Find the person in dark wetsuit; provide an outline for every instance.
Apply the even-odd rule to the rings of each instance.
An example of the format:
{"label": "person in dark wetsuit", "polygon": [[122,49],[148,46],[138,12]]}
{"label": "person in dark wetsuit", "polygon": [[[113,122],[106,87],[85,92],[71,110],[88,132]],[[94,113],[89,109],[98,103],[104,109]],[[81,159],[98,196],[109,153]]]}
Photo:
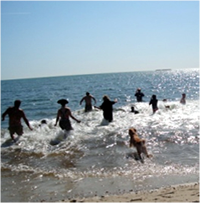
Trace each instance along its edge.
{"label": "person in dark wetsuit", "polygon": [[113,110],[112,106],[117,102],[117,99],[113,100],[115,101],[110,101],[109,97],[105,95],[103,98],[103,104],[102,102],[101,106],[97,107],[95,105],[95,109],[96,108],[103,110],[103,113],[104,119],[110,122],[113,120]]}
{"label": "person in dark wetsuit", "polygon": [[92,98],[94,101],[96,105],[96,99],[88,92],[86,92],[86,96],[85,96],[81,99],[80,104],[81,105],[84,100],[85,102],[85,112],[91,111],[92,109]]}
{"label": "person in dark wetsuit", "polygon": [[71,114],[71,110],[67,107],[64,106],[69,102],[65,99],[60,99],[62,100],[58,100],[57,103],[61,104],[61,108],[58,110],[57,115],[55,126],[56,126],[59,120],[59,126],[60,126],[62,130],[67,130],[65,131],[73,130],[72,126],[71,125],[71,121],[70,123],[69,117],[70,117],[79,123],[82,122],[77,119]]}
{"label": "person in dark wetsuit", "polygon": [[152,97],[149,103],[149,105],[152,105],[153,113],[155,113],[158,109],[157,105],[158,99],[157,101],[156,95],[152,95]]}
{"label": "person in dark wetsuit", "polygon": [[142,97],[146,96],[142,93],[140,88],[138,88],[135,94],[137,101],[138,102],[142,102]]}

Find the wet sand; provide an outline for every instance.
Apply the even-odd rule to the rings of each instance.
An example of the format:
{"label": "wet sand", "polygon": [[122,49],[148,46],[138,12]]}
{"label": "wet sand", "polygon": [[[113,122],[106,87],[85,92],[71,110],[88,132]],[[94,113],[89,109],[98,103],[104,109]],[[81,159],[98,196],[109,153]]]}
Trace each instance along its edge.
{"label": "wet sand", "polygon": [[195,183],[183,184],[179,185],[175,185],[163,188],[160,188],[156,190],[146,191],[139,192],[135,193],[132,190],[128,193],[117,195],[107,195],[99,197],[97,196],[88,198],[84,198],[80,199],[79,198],[66,200],[62,200],[62,201],[69,202],[199,202],[199,183],[197,182]]}

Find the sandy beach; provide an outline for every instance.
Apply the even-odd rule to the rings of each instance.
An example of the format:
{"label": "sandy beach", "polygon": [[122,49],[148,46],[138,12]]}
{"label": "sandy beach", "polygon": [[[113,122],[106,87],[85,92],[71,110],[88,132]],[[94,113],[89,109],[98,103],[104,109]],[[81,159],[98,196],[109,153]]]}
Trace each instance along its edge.
{"label": "sandy beach", "polygon": [[191,183],[187,184],[175,185],[150,191],[145,191],[134,193],[136,192],[131,191],[128,193],[117,195],[109,195],[98,197],[98,196],[87,198],[79,199],[78,197],[77,199],[65,200],[65,202],[69,201],[70,202],[199,202],[199,183]]}

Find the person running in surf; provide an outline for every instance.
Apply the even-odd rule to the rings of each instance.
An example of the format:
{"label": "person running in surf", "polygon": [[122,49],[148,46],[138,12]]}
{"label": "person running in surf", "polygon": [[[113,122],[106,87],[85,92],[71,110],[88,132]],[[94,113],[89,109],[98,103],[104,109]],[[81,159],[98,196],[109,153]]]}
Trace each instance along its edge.
{"label": "person running in surf", "polygon": [[56,126],[59,120],[59,126],[60,126],[62,130],[67,130],[65,131],[73,130],[72,126],[71,125],[71,121],[70,123],[69,117],[70,117],[79,123],[81,122],[72,115],[70,108],[64,106],[69,102],[65,99],[61,99],[56,102],[60,104],[61,104],[61,108],[58,110],[57,115],[55,126]]}
{"label": "person running in surf", "polygon": [[14,105],[13,107],[9,107],[2,115],[2,121],[4,121],[6,115],[10,116],[9,117],[9,128],[8,128],[10,133],[11,139],[14,141],[16,141],[14,137],[15,132],[18,136],[21,136],[23,133],[23,127],[21,123],[21,118],[23,119],[26,124],[29,128],[31,131],[32,129],[32,128],[29,123],[28,119],[27,119],[25,114],[23,110],[19,108],[21,104],[21,102],[20,100],[16,100],[14,101]]}
{"label": "person running in surf", "polygon": [[112,106],[116,103],[117,103],[117,99],[113,100],[115,101],[110,101],[109,97],[106,95],[104,96],[103,97],[103,104],[102,102],[101,106],[97,107],[97,106],[94,107],[102,110],[103,110],[103,113],[104,119],[110,122],[113,120],[113,110]]}
{"label": "person running in surf", "polygon": [[85,96],[81,99],[80,104],[81,105],[84,100],[85,102],[85,112],[91,111],[92,109],[92,98],[94,101],[96,105],[96,99],[88,92],[86,92],[86,96]]}
{"label": "person running in surf", "polygon": [[152,95],[152,97],[149,103],[149,105],[152,105],[153,115],[158,109],[157,105],[158,101],[156,97],[156,95]]}

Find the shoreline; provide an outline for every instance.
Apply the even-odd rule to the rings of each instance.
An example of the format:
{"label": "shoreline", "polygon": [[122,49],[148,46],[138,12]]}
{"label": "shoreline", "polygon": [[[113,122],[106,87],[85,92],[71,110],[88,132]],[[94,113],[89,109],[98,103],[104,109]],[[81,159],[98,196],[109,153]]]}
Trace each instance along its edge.
{"label": "shoreline", "polygon": [[166,187],[162,187],[158,189],[154,190],[135,192],[131,192],[118,195],[111,195],[99,196],[83,198],[79,198],[67,200],[62,200],[62,202],[114,202],[199,202],[199,182],[193,182],[195,183],[190,183],[174,185]]}

